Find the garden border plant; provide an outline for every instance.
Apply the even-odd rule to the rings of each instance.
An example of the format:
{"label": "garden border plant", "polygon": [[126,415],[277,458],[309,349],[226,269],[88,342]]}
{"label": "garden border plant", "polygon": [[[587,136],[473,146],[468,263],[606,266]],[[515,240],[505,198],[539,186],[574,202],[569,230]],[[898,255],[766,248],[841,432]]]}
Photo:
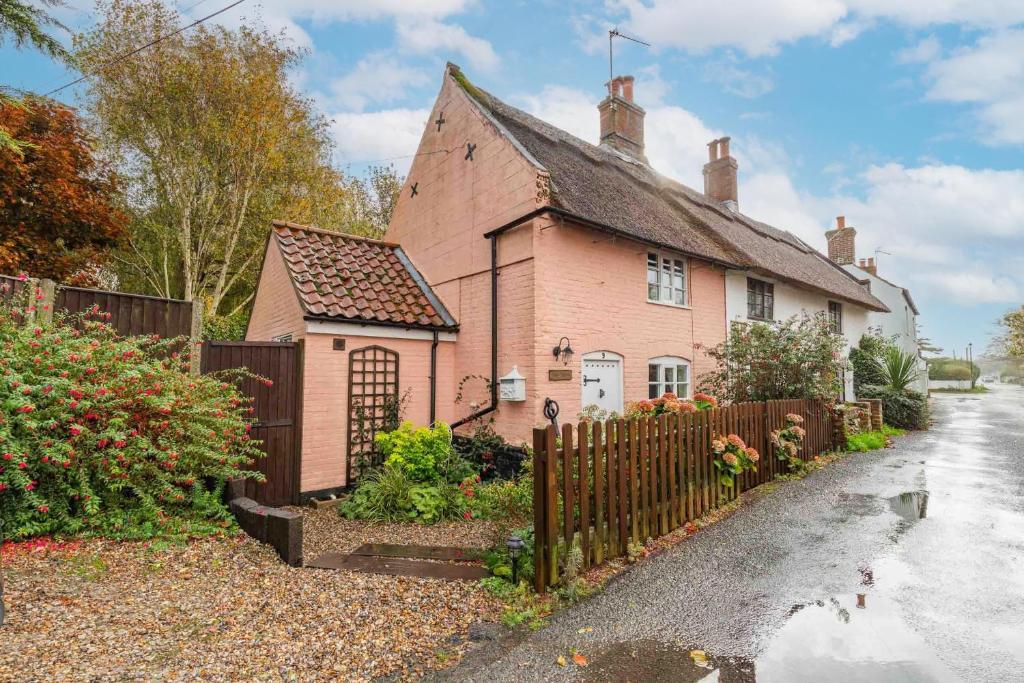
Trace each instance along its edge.
{"label": "garden border plant", "polygon": [[[80,315],[57,315],[52,322],[39,320],[34,300],[0,305],[0,519],[9,538],[22,539],[43,535],[78,535],[128,539],[190,536],[224,532],[234,524],[221,495],[227,478],[263,479],[263,475],[247,468],[263,453],[249,436],[249,399],[241,395],[228,374],[192,376],[186,357],[177,353],[184,340],[118,336],[97,306]],[[36,290],[33,298],[41,301],[42,291]]]}

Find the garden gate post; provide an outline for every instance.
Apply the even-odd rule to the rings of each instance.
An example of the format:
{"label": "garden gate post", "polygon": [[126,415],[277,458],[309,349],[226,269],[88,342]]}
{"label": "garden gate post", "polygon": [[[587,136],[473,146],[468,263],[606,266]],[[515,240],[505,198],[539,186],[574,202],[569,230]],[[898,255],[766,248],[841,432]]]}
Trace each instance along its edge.
{"label": "garden gate post", "polygon": [[546,460],[548,456],[545,450],[545,429],[535,428],[533,432],[533,461],[534,483],[533,501],[534,535],[535,591],[542,594],[546,587],[546,516],[546,495],[545,486]]}

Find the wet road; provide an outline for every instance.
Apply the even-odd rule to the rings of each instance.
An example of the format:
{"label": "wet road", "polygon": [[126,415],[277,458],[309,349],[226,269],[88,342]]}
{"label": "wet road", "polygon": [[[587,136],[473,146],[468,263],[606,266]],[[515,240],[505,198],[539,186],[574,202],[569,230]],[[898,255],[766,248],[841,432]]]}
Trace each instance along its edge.
{"label": "wet road", "polygon": [[[637,565],[613,581],[603,593],[554,618],[550,626],[513,645],[494,645],[474,654],[445,676],[456,680],[503,681],[545,680],[624,681],[1003,681],[1024,679],[1024,388],[998,386],[988,395],[939,395],[934,399],[934,428],[899,439],[895,448],[850,456],[801,481],[787,483],[664,554]],[[586,668],[575,667],[570,657],[574,648],[590,660]],[[690,655],[697,648],[708,658],[699,666]],[[566,668],[554,664],[560,654],[570,660]]]}

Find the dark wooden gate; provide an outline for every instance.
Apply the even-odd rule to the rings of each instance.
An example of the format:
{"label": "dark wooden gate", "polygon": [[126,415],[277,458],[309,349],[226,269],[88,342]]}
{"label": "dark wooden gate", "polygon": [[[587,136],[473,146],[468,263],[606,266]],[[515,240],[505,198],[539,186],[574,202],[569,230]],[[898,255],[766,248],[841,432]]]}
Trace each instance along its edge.
{"label": "dark wooden gate", "polygon": [[247,482],[246,495],[263,504],[273,506],[299,503],[301,444],[302,368],[302,343],[264,342],[227,342],[213,341],[204,343],[202,348],[201,369],[204,374],[225,370],[244,368],[261,377],[273,381],[271,386],[251,378],[241,378],[241,391],[254,399],[252,437],[261,441],[266,456],[256,464],[256,468],[267,476],[265,483]]}

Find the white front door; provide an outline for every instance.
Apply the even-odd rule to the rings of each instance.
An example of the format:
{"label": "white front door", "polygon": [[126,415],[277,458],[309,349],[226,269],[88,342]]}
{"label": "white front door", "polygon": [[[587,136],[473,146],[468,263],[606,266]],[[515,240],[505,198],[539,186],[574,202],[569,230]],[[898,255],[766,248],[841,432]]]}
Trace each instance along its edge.
{"label": "white front door", "polygon": [[622,357],[612,352],[600,351],[583,355],[581,376],[582,392],[582,407],[595,405],[604,410],[621,413],[623,409],[622,382]]}

